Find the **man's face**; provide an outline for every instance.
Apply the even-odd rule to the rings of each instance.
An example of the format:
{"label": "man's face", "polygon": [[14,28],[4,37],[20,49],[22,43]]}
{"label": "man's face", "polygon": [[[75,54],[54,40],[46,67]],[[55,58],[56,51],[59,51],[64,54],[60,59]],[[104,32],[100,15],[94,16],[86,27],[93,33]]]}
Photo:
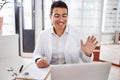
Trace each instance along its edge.
{"label": "man's face", "polygon": [[50,18],[55,29],[57,29],[61,30],[65,29],[67,23],[68,17],[67,9],[65,8],[55,8],[54,7],[53,12],[50,16]]}

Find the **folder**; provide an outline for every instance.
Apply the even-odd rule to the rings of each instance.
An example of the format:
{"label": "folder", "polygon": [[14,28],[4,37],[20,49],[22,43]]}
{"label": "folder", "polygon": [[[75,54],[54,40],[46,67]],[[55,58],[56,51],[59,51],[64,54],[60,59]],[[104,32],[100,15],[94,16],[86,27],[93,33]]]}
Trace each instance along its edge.
{"label": "folder", "polygon": [[16,78],[16,80],[20,80],[18,79],[23,80],[27,80],[25,79],[30,80],[45,80],[49,74],[51,69],[50,67],[44,68],[38,68],[35,63],[32,63],[24,69]]}

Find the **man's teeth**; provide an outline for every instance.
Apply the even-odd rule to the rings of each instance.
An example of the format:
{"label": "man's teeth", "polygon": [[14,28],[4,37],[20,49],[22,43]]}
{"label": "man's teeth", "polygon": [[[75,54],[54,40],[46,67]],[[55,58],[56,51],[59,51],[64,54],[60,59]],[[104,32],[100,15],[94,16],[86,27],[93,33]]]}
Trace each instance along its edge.
{"label": "man's teeth", "polygon": [[63,23],[59,23],[59,25],[63,25]]}

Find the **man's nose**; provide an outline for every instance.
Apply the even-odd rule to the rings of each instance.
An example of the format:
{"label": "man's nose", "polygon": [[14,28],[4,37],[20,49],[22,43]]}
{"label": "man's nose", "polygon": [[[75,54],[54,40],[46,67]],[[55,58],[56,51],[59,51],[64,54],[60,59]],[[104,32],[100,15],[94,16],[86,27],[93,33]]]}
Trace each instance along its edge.
{"label": "man's nose", "polygon": [[63,21],[64,19],[63,15],[62,17],[61,15],[59,18],[60,21]]}

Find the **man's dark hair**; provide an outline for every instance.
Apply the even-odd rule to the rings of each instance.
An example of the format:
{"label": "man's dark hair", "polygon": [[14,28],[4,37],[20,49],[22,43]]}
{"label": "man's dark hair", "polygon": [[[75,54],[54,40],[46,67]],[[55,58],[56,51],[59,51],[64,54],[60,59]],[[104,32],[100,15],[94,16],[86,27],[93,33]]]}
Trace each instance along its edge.
{"label": "man's dark hair", "polygon": [[55,8],[66,8],[68,13],[68,7],[65,2],[61,1],[54,1],[51,6],[51,7],[50,11],[51,9],[50,14],[52,15],[54,7]]}

